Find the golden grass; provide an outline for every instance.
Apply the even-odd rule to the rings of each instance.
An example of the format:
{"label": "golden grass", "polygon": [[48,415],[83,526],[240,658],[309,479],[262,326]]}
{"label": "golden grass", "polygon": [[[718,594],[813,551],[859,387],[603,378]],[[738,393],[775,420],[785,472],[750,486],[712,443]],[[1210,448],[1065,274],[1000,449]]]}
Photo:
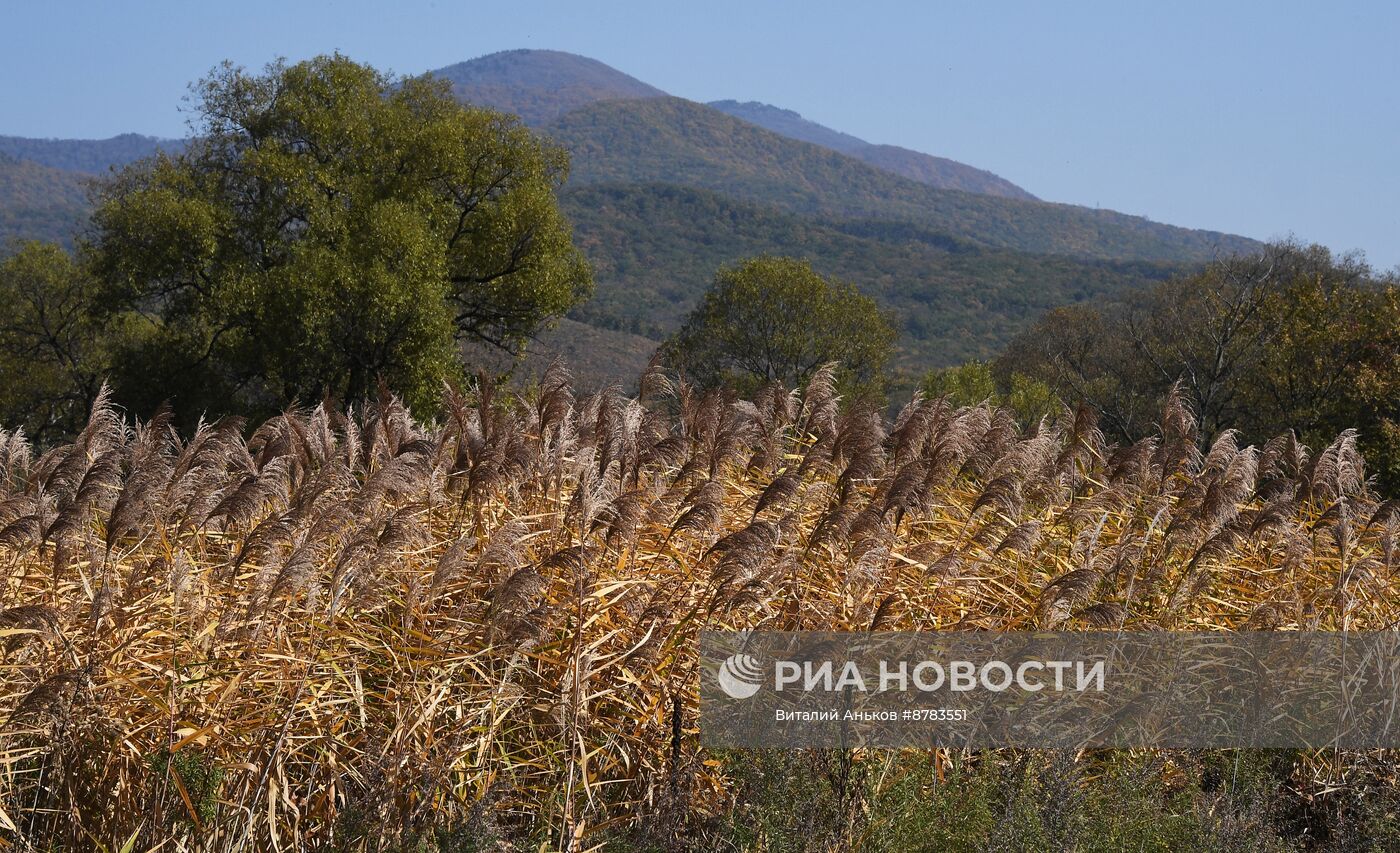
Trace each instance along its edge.
{"label": "golden grass", "polygon": [[695,745],[695,634],[702,626],[788,629],[1263,628],[1392,628],[1400,611],[1391,569],[1400,513],[1367,490],[1352,434],[1312,453],[1285,436],[1256,451],[1222,435],[1202,454],[1189,411],[1173,399],[1156,440],[1109,448],[1085,411],[1024,431],[1003,411],[915,400],[892,426],[862,406],[839,409],[824,371],[803,396],[773,388],[751,403],[694,391],[651,370],[636,401],[612,391],[577,400],[557,365],[529,397],[449,396],[436,423],[420,425],[388,395],[349,419],[323,408],[276,417],[242,440],[238,423],[206,426],[182,442],[162,419],[131,426],[102,401],[78,440],[33,458],[21,435],[0,434],[0,640],[0,846],[47,849],[284,850],[397,843],[437,826],[466,824],[577,847],[672,808],[702,815],[724,809],[726,781]]}

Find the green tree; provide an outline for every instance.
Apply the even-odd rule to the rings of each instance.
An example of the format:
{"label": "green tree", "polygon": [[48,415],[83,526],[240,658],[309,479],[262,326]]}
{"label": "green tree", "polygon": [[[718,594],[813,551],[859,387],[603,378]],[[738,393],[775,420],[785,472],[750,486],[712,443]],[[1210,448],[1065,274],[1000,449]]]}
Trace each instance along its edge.
{"label": "green tree", "polygon": [[1054,392],[1045,382],[1014,372],[1000,382],[988,362],[973,361],[961,365],[930,371],[925,375],[921,388],[925,398],[945,398],[954,406],[974,406],[985,402],[1011,409],[1023,425],[1030,425],[1046,417],[1054,417],[1065,408]]}
{"label": "green tree", "polygon": [[702,385],[728,385],[745,392],[774,381],[790,386],[804,384],[825,362],[839,362],[838,382],[846,393],[882,392],[884,368],[891,355],[896,331],[872,299],[859,293],[852,285],[823,278],[805,261],[781,257],[757,257],[720,270],[710,288],[680,330],[663,345],[663,357]]}
{"label": "green tree", "polygon": [[1357,428],[1367,457],[1385,489],[1400,490],[1400,291],[1394,278],[1378,275],[1359,258],[1333,255],[1327,248],[1286,242],[1270,245],[1256,255],[1220,260],[1192,275],[1173,280],[1130,299],[1093,308],[1077,307],[1053,310],[1011,344],[993,367],[998,377],[1020,373],[1045,382],[1065,401],[1087,403],[1103,413],[1102,424],[1119,439],[1136,439],[1152,432],[1162,396],[1179,381],[1200,413],[1204,441],[1226,428],[1239,429],[1246,440],[1258,442],[1290,429],[1314,448],[1327,443],[1344,429]]}
{"label": "green tree", "polygon": [[110,356],[109,348],[121,325],[98,322],[91,310],[98,289],[96,284],[66,250],[56,244],[33,241],[20,244],[0,265],[0,345],[0,424],[7,428],[22,426],[32,439],[46,443],[73,432],[83,424],[100,389]]}
{"label": "green tree", "polygon": [[925,376],[921,390],[926,398],[947,398],[951,404],[959,407],[974,406],[986,401],[995,399],[998,395],[995,379],[989,366],[983,362],[973,361],[961,365],[929,371]]}
{"label": "green tree", "polygon": [[335,54],[292,65],[274,63],[258,76],[226,64],[194,87],[193,140],[185,151],[134,163],[101,188],[94,217],[94,262],[114,304],[148,323],[118,378],[122,398],[143,409],[170,395],[185,417],[207,409],[264,413],[299,399],[362,399],[380,377],[416,405],[432,401],[442,380],[460,372],[460,343],[472,340],[515,352],[541,324],[587,298],[592,278],[555,200],[568,168],[566,152],[535,137],[513,117],[455,103],[446,84],[426,78],[395,79]]}

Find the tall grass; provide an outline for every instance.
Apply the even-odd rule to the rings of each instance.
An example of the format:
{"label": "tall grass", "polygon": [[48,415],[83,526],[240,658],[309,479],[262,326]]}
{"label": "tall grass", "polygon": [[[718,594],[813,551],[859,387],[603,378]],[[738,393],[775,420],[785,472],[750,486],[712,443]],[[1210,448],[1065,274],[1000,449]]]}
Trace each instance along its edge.
{"label": "tall grass", "polygon": [[[251,430],[229,419],[178,437],[164,416],[133,424],[102,398],[75,442],[37,454],[20,434],[0,433],[0,719],[0,840],[19,850],[136,850],[482,849],[514,843],[579,850],[611,842],[696,847],[742,803],[744,770],[697,749],[695,633],[704,626],[788,629],[1390,628],[1400,614],[1393,574],[1400,506],[1370,492],[1352,432],[1312,451],[1285,435],[1256,450],[1226,433],[1205,444],[1179,396],[1164,408],[1159,437],[1125,447],[1108,447],[1087,409],[1023,431],[1007,411],[916,399],[890,424],[868,405],[839,405],[828,368],[801,394],[775,386],[746,401],[696,390],[649,369],[634,400],[613,389],[580,398],[558,364],[529,395],[448,392],[434,422],[417,421],[390,394],[349,415],[324,408],[290,411]],[[874,773],[873,755],[833,757],[834,813],[846,830],[880,816],[857,792],[900,780]],[[1301,755],[1291,771],[1300,791],[1337,790],[1351,784],[1360,756]],[[935,754],[936,775],[966,756]],[[832,844],[857,844],[859,832],[840,831]]]}

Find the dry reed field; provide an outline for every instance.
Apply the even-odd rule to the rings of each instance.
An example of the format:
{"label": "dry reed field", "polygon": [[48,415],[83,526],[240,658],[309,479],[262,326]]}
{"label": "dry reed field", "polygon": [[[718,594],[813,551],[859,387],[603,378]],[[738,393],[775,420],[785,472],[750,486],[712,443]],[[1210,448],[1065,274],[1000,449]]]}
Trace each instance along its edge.
{"label": "dry reed field", "polygon": [[[634,400],[613,389],[578,397],[557,363],[529,393],[448,393],[433,421],[417,420],[389,394],[349,415],[323,407],[288,412],[250,430],[234,420],[205,425],[182,439],[163,417],[135,424],[102,401],[74,443],[40,451],[18,434],[0,434],[0,846],[20,850],[213,850],[392,849],[440,826],[473,826],[548,847],[586,849],[677,811],[671,825],[723,812],[733,791],[723,764],[696,747],[696,631],[710,628],[978,630],[1071,629],[1382,629],[1400,620],[1394,567],[1400,507],[1370,492],[1353,433],[1309,450],[1286,435],[1255,449],[1228,433],[1203,441],[1179,396],[1166,405],[1156,439],[1110,447],[1087,409],[1023,429],[1008,411],[915,398],[891,424],[874,407],[839,401],[827,368],[801,393],[773,387],[747,402],[718,391],[702,394],[652,367]],[[1308,757],[1318,778],[1345,772],[1346,756]]]}

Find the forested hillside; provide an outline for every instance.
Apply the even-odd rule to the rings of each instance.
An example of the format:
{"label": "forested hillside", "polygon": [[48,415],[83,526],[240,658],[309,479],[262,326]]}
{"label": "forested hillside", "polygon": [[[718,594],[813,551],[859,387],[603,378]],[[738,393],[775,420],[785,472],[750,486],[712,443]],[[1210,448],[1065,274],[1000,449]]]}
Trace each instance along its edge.
{"label": "forested hillside", "polygon": [[573,156],[572,184],[663,182],[692,186],[794,213],[842,219],[902,220],[983,246],[1096,258],[1202,262],[1218,255],[1249,251],[1259,244],[1237,236],[1165,225],[1140,217],[1070,205],[1008,199],[935,188],[893,175],[831,150],[781,136],[699,104],[677,98],[601,101],[569,113],[545,128],[546,133],[567,147]]}
{"label": "forested hillside", "polygon": [[0,136],[0,154],[31,161],[56,169],[94,174],[106,173],[111,167],[119,167],[155,153],[159,149],[176,150],[184,146],[183,140],[169,140],[132,133],[128,133],[105,139],[96,140],[78,139],[46,139],[11,136]]}
{"label": "forested hillside", "polygon": [[29,160],[20,160],[0,153],[0,248],[14,239],[25,238],[45,239],[68,243],[86,216],[87,206],[82,175],[51,168]]}
{"label": "forested hillside", "polygon": [[[586,384],[635,373],[645,363],[647,340],[653,345],[674,330],[702,293],[718,267],[755,254],[786,254],[810,259],[821,272],[855,283],[896,314],[901,332],[896,366],[915,369],[990,357],[1047,309],[1125,292],[1187,268],[1183,264],[1158,261],[1112,261],[1041,255],[987,247],[909,223],[802,216],[701,189],[662,183],[581,185],[565,189],[560,202],[575,226],[575,239],[595,268],[596,296],[572,315],[579,322],[542,336],[541,352],[568,354]],[[0,157],[0,232],[5,236],[69,241],[87,214],[83,175]],[[606,350],[626,356],[620,361],[588,358],[584,352],[601,337],[609,340]]]}
{"label": "forested hillside", "polygon": [[575,240],[594,264],[597,293],[573,315],[588,323],[659,339],[674,329],[699,298],[718,267],[755,254],[781,254],[809,258],[820,272],[856,283],[896,315],[901,333],[898,365],[940,366],[993,355],[1019,330],[1050,307],[1101,298],[1162,279],[1185,267],[1159,262],[1094,261],[1034,255],[951,240],[933,246],[931,236],[880,224],[812,220],[729,199],[713,192],[664,184],[586,186],[565,191],[562,202],[575,227]]}
{"label": "forested hillside", "polygon": [[897,146],[873,144],[854,136],[831,129],[806,119],[796,112],[762,103],[724,100],[711,102],[709,106],[735,117],[790,138],[811,143],[845,153],[888,172],[939,188],[956,189],[996,196],[1034,200],[1035,196],[996,174],[945,158],[926,154]]}
{"label": "forested hillside", "polygon": [[[549,50],[514,50],[495,53],[432,71],[433,75],[450,82],[454,96],[463,101],[515,113],[532,126],[541,127],[571,111],[602,101],[666,97],[668,93],[593,59],[561,51]],[[955,161],[888,145],[875,145],[857,137],[819,125],[790,110],[750,101],[720,100],[707,106],[784,136],[820,145],[855,157],[881,169],[931,186],[1017,198],[1035,198],[1023,189],[990,172]]]}

